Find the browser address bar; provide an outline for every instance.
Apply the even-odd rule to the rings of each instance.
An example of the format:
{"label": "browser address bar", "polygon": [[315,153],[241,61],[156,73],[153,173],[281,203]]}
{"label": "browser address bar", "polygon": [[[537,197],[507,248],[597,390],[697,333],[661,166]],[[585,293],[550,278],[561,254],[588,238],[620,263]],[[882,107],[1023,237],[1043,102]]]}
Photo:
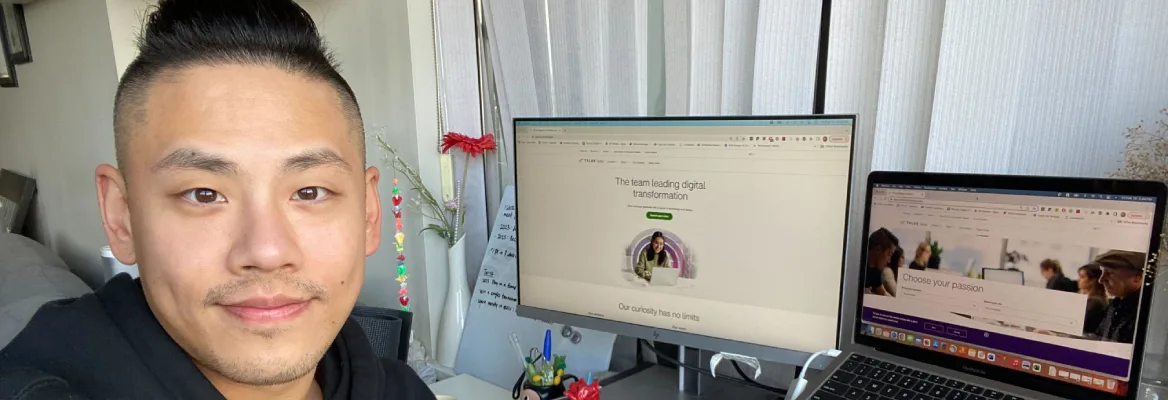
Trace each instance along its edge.
{"label": "browser address bar", "polygon": [[972,208],[990,210],[1013,211],[1037,211],[1038,206],[1020,205],[996,204],[990,204],[978,202],[955,201],[935,200],[929,200],[918,198],[893,197],[888,200],[893,203],[902,204],[908,204],[936,206]]}

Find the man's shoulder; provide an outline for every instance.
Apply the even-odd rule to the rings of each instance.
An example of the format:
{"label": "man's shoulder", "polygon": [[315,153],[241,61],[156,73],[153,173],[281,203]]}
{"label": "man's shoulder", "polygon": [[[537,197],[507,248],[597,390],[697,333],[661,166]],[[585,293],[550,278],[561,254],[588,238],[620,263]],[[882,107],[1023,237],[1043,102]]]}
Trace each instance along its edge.
{"label": "man's shoulder", "polygon": [[[106,308],[107,302],[100,290],[77,298],[60,300],[47,303],[38,310],[23,329],[7,346],[0,350],[0,370],[4,371],[6,384],[37,387],[42,392],[53,388],[54,382],[65,383],[80,393],[105,393],[107,388],[117,386],[115,380],[149,375],[150,371],[140,364],[136,353],[112,316],[126,311]],[[112,306],[126,308],[123,303]],[[49,397],[22,397],[33,399]]]}
{"label": "man's shoulder", "polygon": [[81,400],[85,398],[72,389],[64,379],[33,368],[21,367],[0,369],[0,400]]}
{"label": "man's shoulder", "polygon": [[404,363],[398,360],[392,359],[382,359],[382,364],[387,384],[386,389],[388,395],[386,399],[399,400],[433,400],[435,396],[428,386],[418,375],[414,370]]}
{"label": "man's shoulder", "polygon": [[[80,297],[51,301],[41,305],[21,331],[0,352],[0,367],[12,367],[4,362],[14,354],[29,352],[35,354],[38,347],[66,344],[85,337],[83,330],[90,328],[94,321],[109,320],[96,297],[91,293]],[[25,351],[31,347],[36,350]]]}

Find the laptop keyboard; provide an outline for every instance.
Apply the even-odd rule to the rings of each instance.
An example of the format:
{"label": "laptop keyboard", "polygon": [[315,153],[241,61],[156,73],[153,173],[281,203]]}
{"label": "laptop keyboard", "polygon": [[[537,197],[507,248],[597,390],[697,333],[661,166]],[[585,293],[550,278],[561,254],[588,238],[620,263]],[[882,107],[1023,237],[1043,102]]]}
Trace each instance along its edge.
{"label": "laptop keyboard", "polygon": [[930,374],[925,372],[852,353],[809,399],[816,400],[1017,400],[1024,399],[960,381]]}

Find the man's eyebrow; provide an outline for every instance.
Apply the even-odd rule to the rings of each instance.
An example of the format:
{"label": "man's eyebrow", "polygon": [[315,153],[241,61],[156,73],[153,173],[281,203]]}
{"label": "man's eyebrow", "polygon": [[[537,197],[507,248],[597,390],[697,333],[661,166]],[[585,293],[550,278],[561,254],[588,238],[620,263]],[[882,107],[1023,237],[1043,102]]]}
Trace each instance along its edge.
{"label": "man's eyebrow", "polygon": [[205,171],[222,175],[233,175],[238,174],[239,169],[237,164],[221,156],[193,149],[183,148],[174,151],[157,162],[152,169],[156,172],[169,169],[188,169]]}
{"label": "man's eyebrow", "polygon": [[347,172],[351,172],[351,165],[335,152],[329,149],[322,148],[306,151],[286,159],[283,166],[284,171],[289,172],[298,172],[321,166],[333,166],[341,168]]}

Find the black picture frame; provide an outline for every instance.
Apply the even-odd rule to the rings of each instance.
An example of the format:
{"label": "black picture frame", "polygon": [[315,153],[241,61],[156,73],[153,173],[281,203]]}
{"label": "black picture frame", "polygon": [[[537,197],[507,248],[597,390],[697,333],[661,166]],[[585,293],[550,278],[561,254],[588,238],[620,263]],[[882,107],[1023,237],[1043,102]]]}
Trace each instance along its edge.
{"label": "black picture frame", "polygon": [[2,15],[5,21],[5,32],[9,48],[6,54],[13,64],[18,65],[32,62],[32,57],[30,49],[30,42],[27,30],[24,11],[22,4],[4,4],[0,6],[0,15]]}
{"label": "black picture frame", "polygon": [[7,18],[4,11],[6,4],[0,5],[0,88],[4,88],[17,87],[18,85],[15,63],[10,54],[10,43],[8,36]]}

